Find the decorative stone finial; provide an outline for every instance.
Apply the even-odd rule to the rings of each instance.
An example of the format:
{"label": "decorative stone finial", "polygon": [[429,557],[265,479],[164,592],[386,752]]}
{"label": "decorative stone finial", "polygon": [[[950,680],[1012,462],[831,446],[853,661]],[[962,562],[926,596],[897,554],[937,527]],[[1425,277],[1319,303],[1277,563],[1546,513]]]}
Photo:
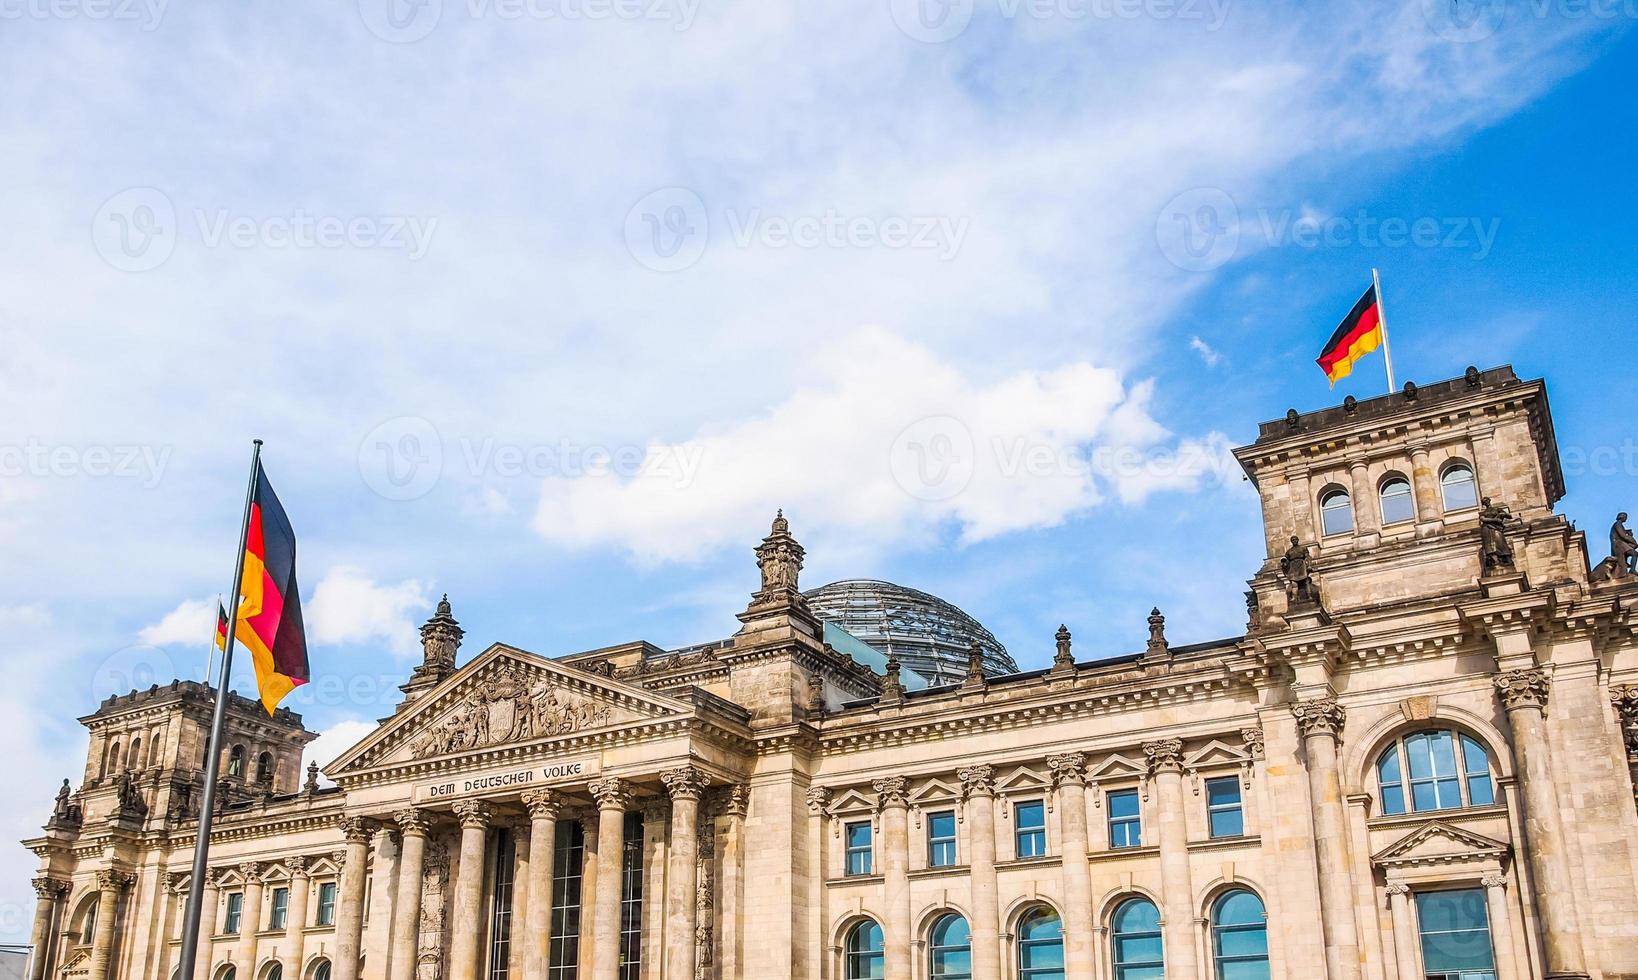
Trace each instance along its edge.
{"label": "decorative stone finial", "polygon": [[761,578],[761,589],[753,595],[752,608],[771,605],[806,605],[799,592],[799,575],[805,555],[804,549],[789,532],[789,524],[781,509],[772,523],[771,532],[755,550]]}
{"label": "decorative stone finial", "polygon": [[1062,623],[1055,634],[1056,649],[1053,670],[1060,673],[1074,670],[1074,659],[1071,647],[1072,636],[1066,625]]}
{"label": "decorative stone finial", "polygon": [[885,676],[881,686],[880,704],[895,704],[902,703],[904,699],[904,690],[901,677],[901,666],[895,655],[890,654],[886,666]]}
{"label": "decorative stone finial", "polygon": [[975,641],[970,644],[968,653],[966,674],[962,686],[963,690],[983,689],[987,687],[988,681],[984,670],[983,651],[979,644]]}
{"label": "decorative stone finial", "polygon": [[305,794],[309,796],[315,795],[319,787],[319,767],[316,761],[309,762],[306,772],[306,778],[303,789]]}
{"label": "decorative stone finial", "polygon": [[1165,633],[1165,618],[1157,607],[1153,607],[1147,621],[1149,628],[1149,638],[1145,655],[1145,659],[1165,658],[1170,656],[1169,645]]}
{"label": "decorative stone finial", "polygon": [[409,682],[400,688],[406,695],[405,706],[454,672],[457,654],[464,632],[452,615],[452,609],[446,592],[437,604],[434,615],[420,628],[423,647],[423,662],[414,671]]}
{"label": "decorative stone finial", "polygon": [[1465,370],[1464,377],[1466,383],[1469,388],[1476,388],[1480,386],[1481,380],[1481,376],[1479,371],[1476,366],[1470,366]]}

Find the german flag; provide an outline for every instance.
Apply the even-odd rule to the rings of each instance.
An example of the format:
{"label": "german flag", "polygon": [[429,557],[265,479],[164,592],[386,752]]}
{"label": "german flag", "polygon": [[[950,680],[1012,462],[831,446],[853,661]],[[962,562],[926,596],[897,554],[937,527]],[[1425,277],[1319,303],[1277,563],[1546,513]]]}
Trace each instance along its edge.
{"label": "german flag", "polygon": [[246,551],[234,632],[237,641],[250,650],[256,670],[260,699],[270,716],[290,690],[308,682],[310,676],[295,568],[296,544],[293,529],[282,506],[259,464],[246,534]]}
{"label": "german flag", "polygon": [[218,617],[216,627],[215,643],[216,649],[225,651],[225,645],[228,629],[228,620],[226,611],[219,599],[218,606]]}
{"label": "german flag", "polygon": [[1379,347],[1383,341],[1380,303],[1374,282],[1358,301],[1333,334],[1317,361],[1333,387],[1337,381],[1350,375],[1356,362]]}

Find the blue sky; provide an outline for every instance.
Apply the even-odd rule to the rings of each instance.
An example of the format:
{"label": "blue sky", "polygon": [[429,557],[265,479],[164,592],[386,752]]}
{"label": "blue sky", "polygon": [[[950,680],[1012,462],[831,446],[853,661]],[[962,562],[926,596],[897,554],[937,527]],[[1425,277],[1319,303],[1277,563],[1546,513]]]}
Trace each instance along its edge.
{"label": "blue sky", "polygon": [[[229,577],[250,437],[267,439],[267,468],[301,535],[300,567],[320,690],[294,698],[331,755],[389,710],[433,601],[447,589],[474,653],[497,639],[553,655],[639,638],[672,645],[726,636],[756,579],[750,552],[779,506],[810,553],[804,582],[879,576],[944,595],[985,622],[1025,667],[1047,662],[1058,622],[1069,623],[1082,657],[1139,649],[1150,605],[1165,609],[1174,643],[1219,638],[1242,628],[1244,583],[1263,558],[1256,500],[1226,457],[1262,420],[1382,389],[1380,357],[1331,392],[1312,357],[1379,266],[1401,380],[1431,381],[1502,361],[1549,381],[1571,490],[1563,509],[1599,537],[1638,476],[1631,431],[1637,48],[1630,6],[1555,3],[1109,4],[880,0],[827,4],[445,0],[388,11],[387,0],[299,7],[160,3],[101,8],[0,0],[0,183],[0,631],[15,787],[0,811],[11,838],[35,832],[59,778],[80,773],[84,731],[73,721],[129,676],[199,676],[213,599]],[[0,939],[20,942],[28,927],[28,853],[0,855]],[[1395,223],[1438,230],[1423,242],[1380,237]]]}

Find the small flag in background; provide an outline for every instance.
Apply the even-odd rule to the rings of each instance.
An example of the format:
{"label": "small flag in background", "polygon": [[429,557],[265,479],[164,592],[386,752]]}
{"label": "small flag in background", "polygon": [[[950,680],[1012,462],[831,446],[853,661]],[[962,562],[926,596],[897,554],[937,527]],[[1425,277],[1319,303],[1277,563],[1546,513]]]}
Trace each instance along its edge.
{"label": "small flag in background", "polygon": [[234,636],[252,652],[262,704],[271,715],[289,691],[309,681],[310,677],[295,567],[296,546],[295,535],[281,504],[259,465],[247,529],[243,573]]}
{"label": "small flag in background", "polygon": [[214,641],[217,650],[225,651],[228,623],[226,611],[219,598],[218,605],[218,616]]}
{"label": "small flag in background", "polygon": [[1337,381],[1350,375],[1356,362],[1379,347],[1384,341],[1380,303],[1377,286],[1373,283],[1355,305],[1330,338],[1317,361],[1333,387]]}

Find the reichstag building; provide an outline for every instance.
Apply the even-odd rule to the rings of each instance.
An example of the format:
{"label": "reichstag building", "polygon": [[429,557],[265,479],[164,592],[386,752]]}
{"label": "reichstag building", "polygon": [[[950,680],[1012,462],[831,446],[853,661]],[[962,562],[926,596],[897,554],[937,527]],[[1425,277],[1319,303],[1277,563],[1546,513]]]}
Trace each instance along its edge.
{"label": "reichstag building", "polygon": [[[196,976],[210,980],[1208,980],[1502,980],[1638,978],[1638,548],[1622,521],[1590,535],[1554,508],[1566,492],[1545,385],[1504,367],[1268,422],[1236,456],[1260,496],[1267,553],[1251,556],[1243,635],[1175,646],[1157,610],[1145,648],[1113,659],[1078,660],[1071,629],[1044,626],[1028,672],[973,618],[939,598],[888,583],[853,581],[802,591],[803,549],[783,515],[755,549],[760,582],[728,638],[672,650],[637,641],[554,658],[498,642],[461,661],[462,631],[447,600],[421,629],[424,653],[394,714],[326,769],[334,788],[300,767],[309,732],[296,714],[232,702]],[[81,719],[90,736],[85,771],[40,805],[44,831],[24,844],[38,856],[32,980],[169,980],[177,971],[212,694],[193,681],[111,697]]]}

